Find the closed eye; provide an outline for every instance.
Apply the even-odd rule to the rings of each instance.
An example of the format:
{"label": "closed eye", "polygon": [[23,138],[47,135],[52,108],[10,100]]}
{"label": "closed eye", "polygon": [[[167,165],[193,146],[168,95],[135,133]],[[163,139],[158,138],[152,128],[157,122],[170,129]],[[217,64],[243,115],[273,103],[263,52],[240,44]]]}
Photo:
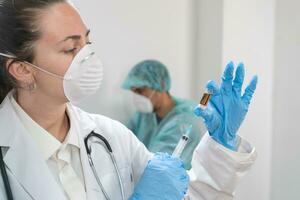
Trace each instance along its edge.
{"label": "closed eye", "polygon": [[[74,53],[79,49],[76,47],[73,48],[68,50],[62,51],[66,54],[73,54]],[[91,41],[87,41],[86,44],[89,45],[93,43]]]}
{"label": "closed eye", "polygon": [[74,53],[77,49],[78,48],[73,48],[69,50],[65,50],[64,53],[69,54],[70,53]]}

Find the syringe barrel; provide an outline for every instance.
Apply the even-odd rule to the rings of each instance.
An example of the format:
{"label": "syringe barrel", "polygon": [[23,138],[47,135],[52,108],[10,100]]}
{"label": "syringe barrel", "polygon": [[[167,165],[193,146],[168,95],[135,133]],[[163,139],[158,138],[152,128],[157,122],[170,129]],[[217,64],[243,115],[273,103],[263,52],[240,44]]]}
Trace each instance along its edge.
{"label": "syringe barrel", "polygon": [[189,140],[188,136],[184,135],[183,135],[177,145],[172,155],[173,156],[175,156],[180,157],[185,147],[188,142],[188,138]]}

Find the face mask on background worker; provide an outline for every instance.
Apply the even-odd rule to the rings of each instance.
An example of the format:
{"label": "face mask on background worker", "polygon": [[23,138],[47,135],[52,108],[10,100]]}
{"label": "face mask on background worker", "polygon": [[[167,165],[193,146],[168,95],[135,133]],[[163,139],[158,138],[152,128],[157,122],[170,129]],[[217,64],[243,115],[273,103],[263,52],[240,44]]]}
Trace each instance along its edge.
{"label": "face mask on background worker", "polygon": [[[84,98],[93,94],[98,90],[102,83],[103,77],[103,65],[100,59],[96,55],[92,49],[90,44],[87,44],[77,53],[69,67],[64,76],[61,76],[54,73],[48,71],[29,62],[24,62],[31,66],[47,74],[52,76],[63,80],[63,85],[64,93],[66,97],[70,102],[74,104],[78,104]],[[0,53],[0,55],[10,58],[14,58],[16,57],[6,54]]]}
{"label": "face mask on background worker", "polygon": [[133,93],[133,101],[134,105],[139,112],[146,113],[152,113],[154,111],[154,107],[151,101],[152,96],[154,95],[155,91],[153,91],[151,95],[148,97],[146,97],[142,95],[135,93]]}

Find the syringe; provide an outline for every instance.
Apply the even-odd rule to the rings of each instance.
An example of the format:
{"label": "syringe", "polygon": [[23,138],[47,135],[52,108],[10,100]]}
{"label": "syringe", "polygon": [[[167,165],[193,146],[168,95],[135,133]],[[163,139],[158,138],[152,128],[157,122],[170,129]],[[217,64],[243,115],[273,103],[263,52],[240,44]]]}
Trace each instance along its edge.
{"label": "syringe", "polygon": [[185,135],[183,135],[180,140],[175,149],[172,155],[173,156],[180,157],[187,143],[189,138]]}
{"label": "syringe", "polygon": [[184,149],[188,142],[189,137],[188,136],[191,131],[192,127],[192,125],[190,125],[186,132],[181,138],[178,143],[172,155],[173,156],[180,157]]}

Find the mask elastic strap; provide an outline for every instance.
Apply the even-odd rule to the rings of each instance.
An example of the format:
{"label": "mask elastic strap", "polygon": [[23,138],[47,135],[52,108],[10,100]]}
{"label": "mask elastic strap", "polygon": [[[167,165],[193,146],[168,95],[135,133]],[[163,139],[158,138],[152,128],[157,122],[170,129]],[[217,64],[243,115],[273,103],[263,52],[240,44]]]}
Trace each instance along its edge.
{"label": "mask elastic strap", "polygon": [[0,56],[12,59],[16,59],[16,57],[8,54],[0,53]]}
{"label": "mask elastic strap", "polygon": [[151,99],[155,93],[156,91],[154,89],[148,98],[151,100]]}
{"label": "mask elastic strap", "polygon": [[54,73],[50,72],[35,65],[26,61],[23,62],[37,69],[38,70],[39,70],[47,74],[60,79],[64,80],[65,78],[61,76]]}
{"label": "mask elastic strap", "polygon": [[90,54],[85,57],[82,61],[80,61],[81,64],[88,60],[88,58],[89,60],[91,56],[92,57],[95,53],[96,52],[91,52]]}
{"label": "mask elastic strap", "polygon": [[[64,79],[65,78],[54,73],[50,72],[35,65],[26,61],[22,61],[25,63],[45,73],[52,76],[60,79]],[[10,54],[0,53],[0,57],[1,56],[11,59],[16,59],[16,56],[8,55]]]}

